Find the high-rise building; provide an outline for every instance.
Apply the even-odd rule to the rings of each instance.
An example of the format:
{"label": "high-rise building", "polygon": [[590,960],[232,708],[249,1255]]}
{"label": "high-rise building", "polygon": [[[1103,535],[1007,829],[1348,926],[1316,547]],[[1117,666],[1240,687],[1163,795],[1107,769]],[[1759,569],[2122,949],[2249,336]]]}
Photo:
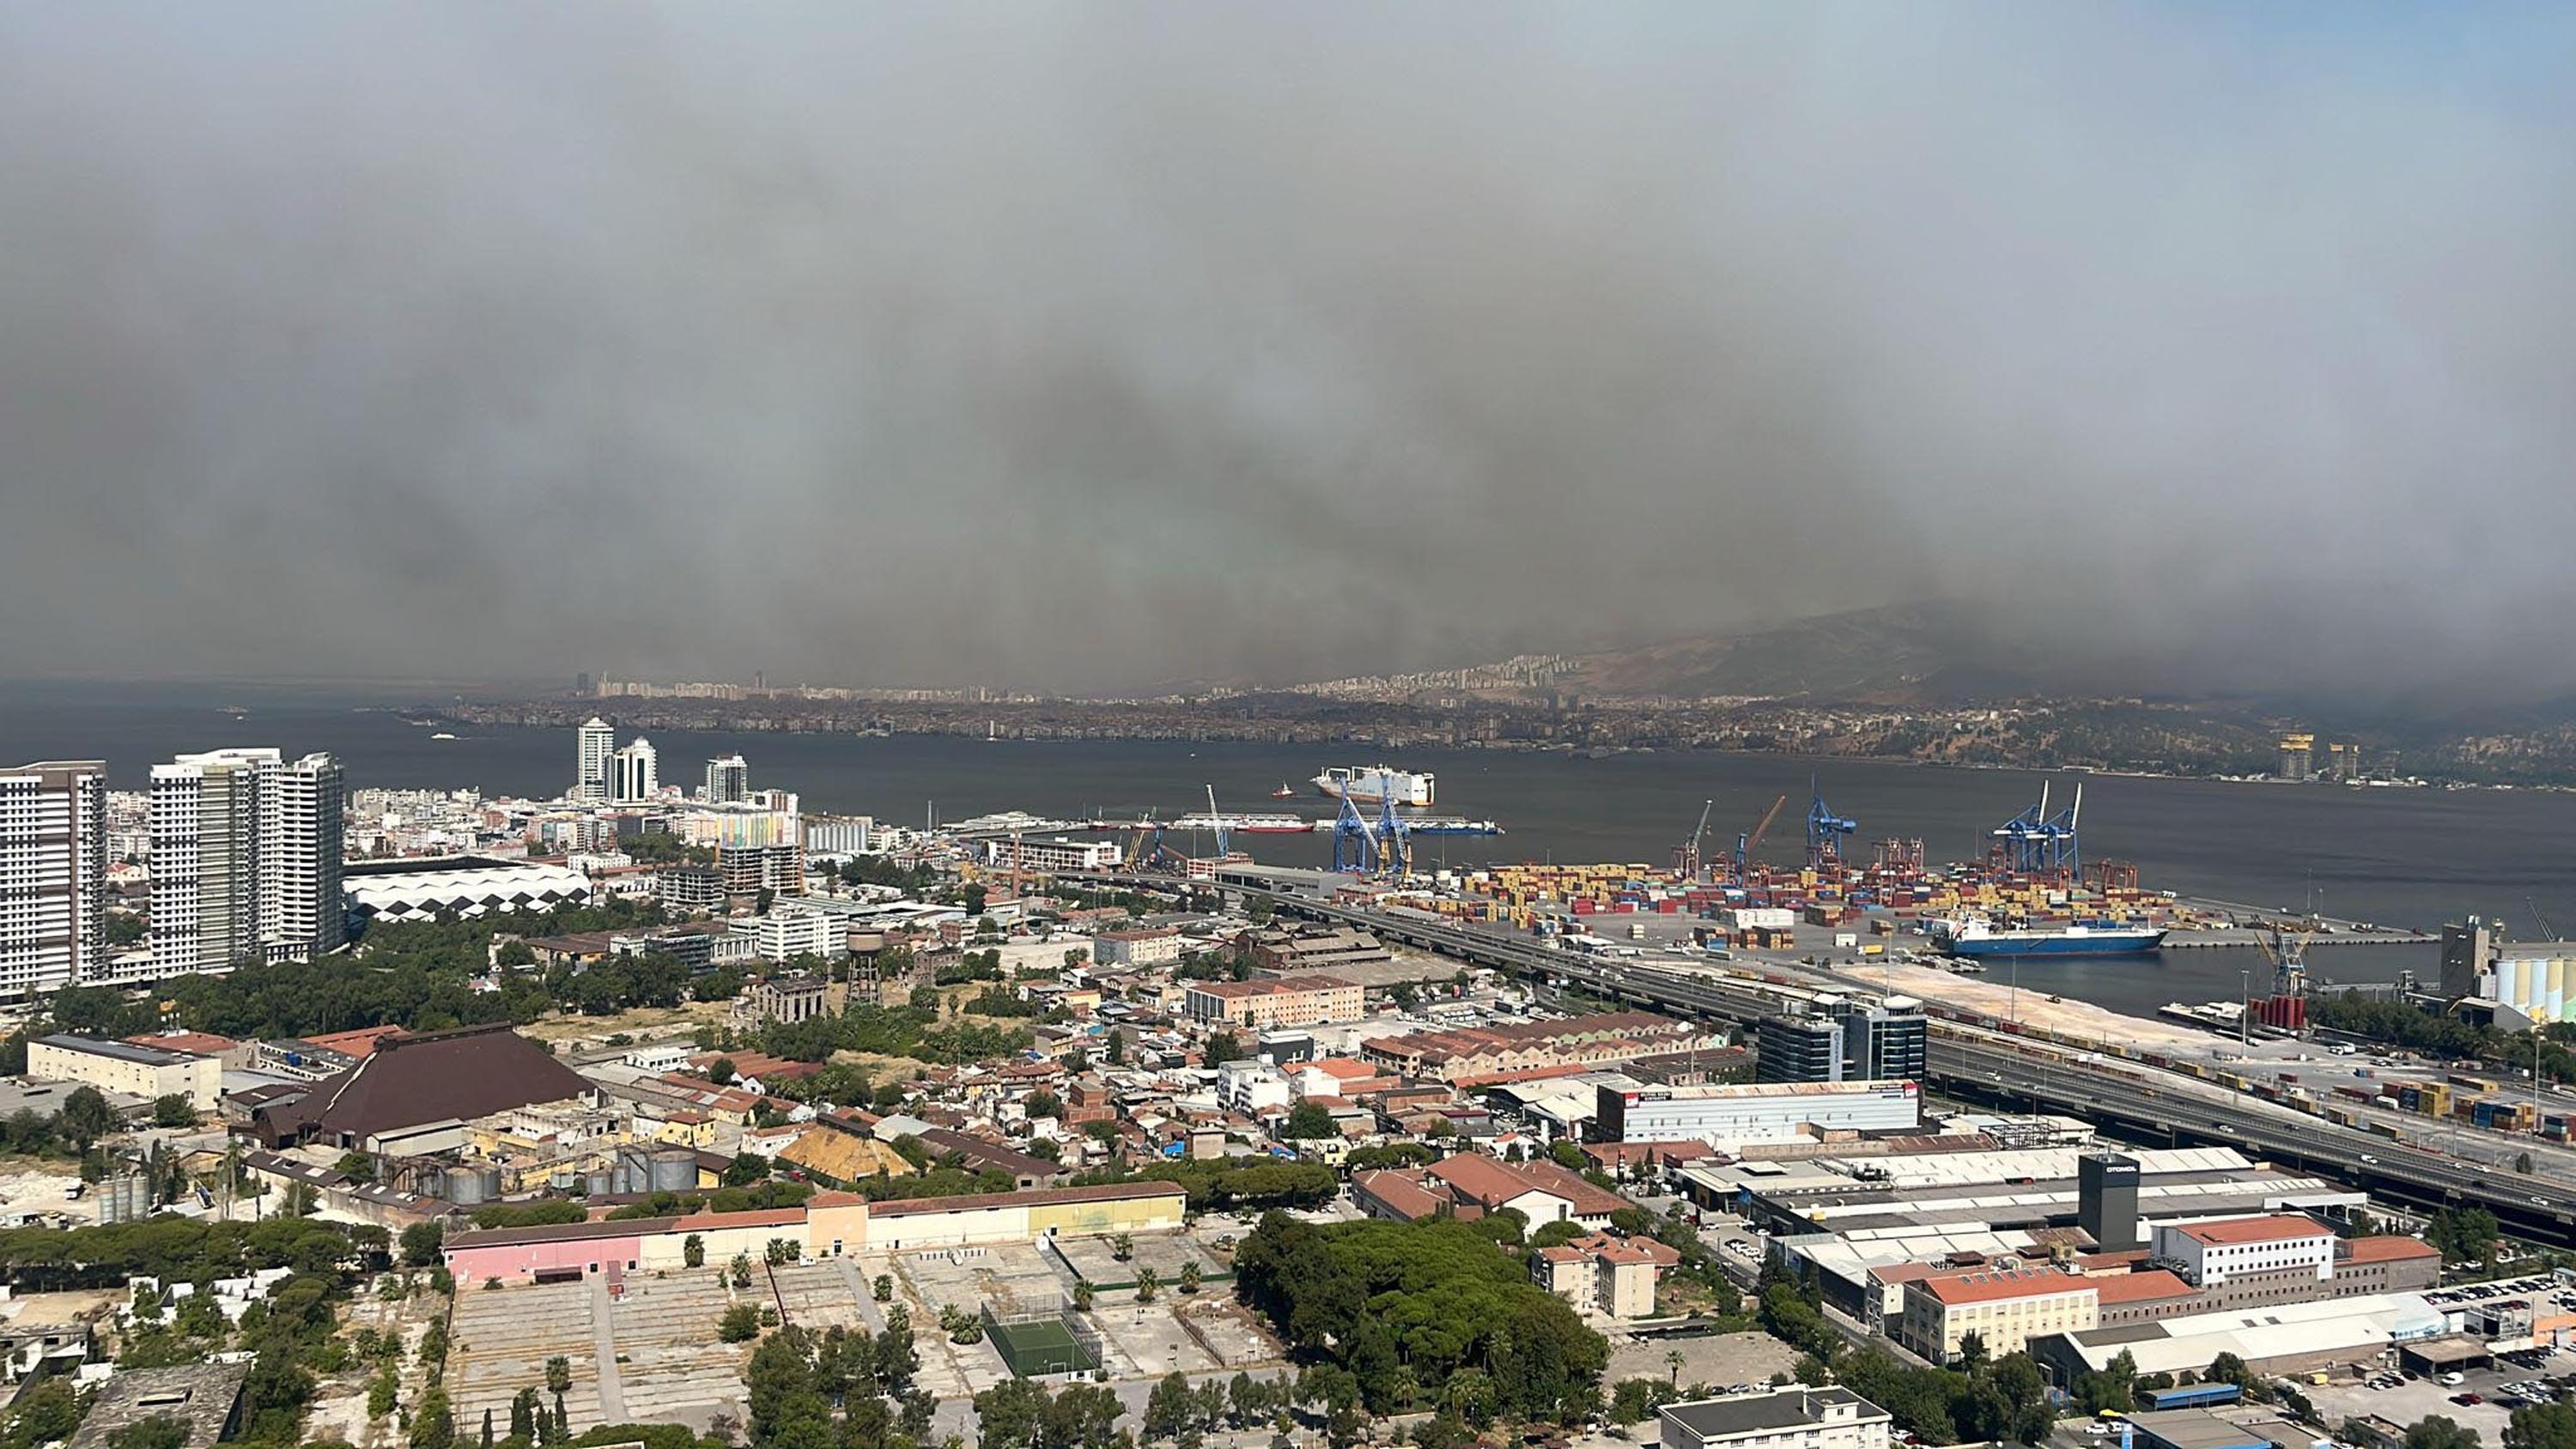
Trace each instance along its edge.
{"label": "high-rise building", "polygon": [[18,1000],[88,980],[105,961],[104,914],[106,894],[106,772],[99,761],[49,761],[0,770],[0,997]]}
{"label": "high-rise building", "polygon": [[730,804],[744,802],[750,794],[746,760],[739,754],[709,760],[706,767],[705,799],[708,804]]}
{"label": "high-rise building", "polygon": [[618,804],[649,802],[658,794],[659,788],[656,751],[646,738],[639,736],[627,745],[617,748],[609,757],[608,782],[610,803]]}
{"label": "high-rise building", "polygon": [[609,760],[615,749],[613,728],[604,720],[594,715],[578,728],[577,773],[572,799],[584,803],[598,804],[607,803],[610,797]]}
{"label": "high-rise building", "polygon": [[279,768],[279,752],[272,750],[230,750],[182,756],[151,771],[152,877],[151,936],[155,975],[222,970],[261,954],[258,882],[261,825],[259,804],[263,776]]}
{"label": "high-rise building", "polygon": [[1822,1083],[1843,1081],[1844,1031],[1841,1023],[1827,1017],[1801,1016],[1775,1016],[1762,1019],[1757,1025],[1756,1081],[1764,1083]]}
{"label": "high-rise building", "polygon": [[245,959],[301,960],[334,950],[346,941],[342,880],[345,777],[337,758],[320,752],[287,762],[275,748],[185,754],[151,772],[153,977],[229,968]]}
{"label": "high-rise building", "polygon": [[346,789],[344,770],[334,755],[313,752],[281,768],[274,777],[275,790],[263,804],[262,913],[263,946],[270,959],[307,959],[334,951],[346,942],[346,913],[342,878]]}
{"label": "high-rise building", "polygon": [[1888,998],[1876,1006],[1865,1006],[1847,999],[1836,1002],[1830,1011],[1841,1027],[1844,1077],[1853,1080],[1922,1080],[1928,1064],[1928,1021],[1918,1000],[1901,996]]}
{"label": "high-rise building", "polygon": [[2106,1150],[2085,1153],[2078,1158],[2078,1226],[2093,1238],[2098,1252],[2123,1252],[2140,1246],[2138,1205],[2141,1164],[2135,1158]]}

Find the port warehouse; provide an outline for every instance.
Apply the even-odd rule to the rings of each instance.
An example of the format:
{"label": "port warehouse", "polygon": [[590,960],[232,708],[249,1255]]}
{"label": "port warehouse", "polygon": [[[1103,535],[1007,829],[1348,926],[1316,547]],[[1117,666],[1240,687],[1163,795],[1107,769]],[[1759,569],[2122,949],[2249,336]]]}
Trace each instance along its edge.
{"label": "port warehouse", "polygon": [[1686,1139],[1756,1141],[1793,1137],[1801,1133],[1915,1131],[1920,1119],[1919,1087],[1912,1081],[1845,1081],[1839,1082],[1732,1084],[1662,1087],[1607,1082],[1598,1086],[1597,1124],[1600,1140],[1623,1143],[1673,1141]]}
{"label": "port warehouse", "polygon": [[572,1223],[453,1234],[445,1243],[446,1265],[459,1281],[532,1282],[659,1271],[684,1267],[694,1237],[706,1263],[720,1264],[742,1253],[763,1261],[773,1242],[785,1242],[799,1258],[829,1258],[868,1252],[932,1251],[1063,1237],[1174,1230],[1183,1226],[1184,1190],[1172,1183],[1144,1182],[1033,1190],[1000,1194],[872,1202],[851,1193],[823,1193],[791,1209]]}

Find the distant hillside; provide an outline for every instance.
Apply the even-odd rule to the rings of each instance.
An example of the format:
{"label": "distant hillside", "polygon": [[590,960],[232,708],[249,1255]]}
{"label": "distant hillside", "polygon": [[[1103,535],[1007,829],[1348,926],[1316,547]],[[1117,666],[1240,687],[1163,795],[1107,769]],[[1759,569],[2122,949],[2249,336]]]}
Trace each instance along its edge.
{"label": "distant hillside", "polygon": [[1956,604],[1930,602],[1822,616],[1763,630],[1693,637],[1571,656],[1559,688],[1592,697],[1756,695],[1903,701],[2030,692],[2045,675],[2039,661],[2023,650],[1998,646],[1982,625]]}

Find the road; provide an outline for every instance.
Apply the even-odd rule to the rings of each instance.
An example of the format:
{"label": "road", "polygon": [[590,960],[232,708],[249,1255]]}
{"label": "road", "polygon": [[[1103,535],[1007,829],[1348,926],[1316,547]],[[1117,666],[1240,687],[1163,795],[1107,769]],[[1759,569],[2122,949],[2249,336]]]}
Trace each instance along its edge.
{"label": "road", "polygon": [[[1951,1097],[2071,1113],[2133,1141],[2238,1145],[2277,1162],[2332,1173],[2388,1199],[2423,1208],[2483,1205],[2518,1237],[2576,1247],[2576,1196],[2503,1170],[2392,1141],[2130,1061],[2023,1039],[1997,1029],[1937,1019],[1928,1083]],[[1745,1023],[1776,1012],[1800,990],[1869,990],[1866,982],[1784,963],[1764,962],[1762,979],[1716,978],[1639,958],[1604,958],[1542,945],[1527,938],[1293,897],[1279,897],[1277,910],[1372,930],[1382,938],[1477,964],[1580,988],[1593,995],[1707,1019]]]}

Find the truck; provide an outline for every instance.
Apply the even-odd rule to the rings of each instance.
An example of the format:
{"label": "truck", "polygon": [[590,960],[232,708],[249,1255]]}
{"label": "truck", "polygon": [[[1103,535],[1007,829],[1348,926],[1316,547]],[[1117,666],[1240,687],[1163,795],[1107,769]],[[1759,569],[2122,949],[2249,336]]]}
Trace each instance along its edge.
{"label": "truck", "polygon": [[2161,1412],[2174,1409],[2223,1406],[2241,1402],[2242,1388],[2233,1382],[2217,1382],[2167,1388],[2139,1390],[2137,1396],[2148,1410]]}

